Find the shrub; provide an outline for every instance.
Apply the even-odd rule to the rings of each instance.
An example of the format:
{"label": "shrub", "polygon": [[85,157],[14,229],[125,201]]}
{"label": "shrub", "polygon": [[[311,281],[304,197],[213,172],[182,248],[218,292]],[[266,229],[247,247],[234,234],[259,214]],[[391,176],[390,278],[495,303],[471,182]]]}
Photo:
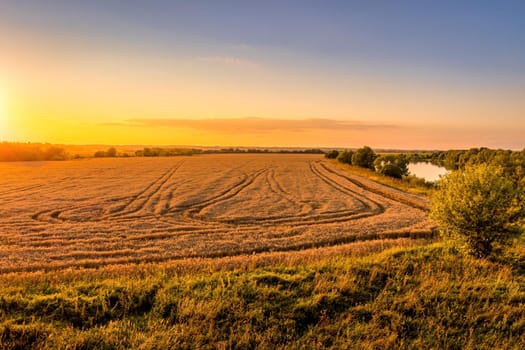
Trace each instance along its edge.
{"label": "shrub", "polygon": [[336,150],[332,150],[330,151],[325,154],[325,158],[332,159],[336,159],[338,157],[339,153],[340,152]]}
{"label": "shrub", "polygon": [[116,157],[117,155],[117,150],[113,147],[112,147],[107,150],[106,155],[108,157]]}
{"label": "shrub", "polygon": [[357,149],[354,153],[352,157],[352,164],[355,165],[365,168],[369,168],[370,169],[375,170],[374,166],[374,162],[377,157],[377,156],[373,150],[369,147],[368,146],[364,146],[364,147]]}
{"label": "shrub", "polygon": [[342,163],[347,164],[352,164],[352,160],[353,152],[349,150],[345,150],[345,151],[340,152],[337,157],[337,160]]}
{"label": "shrub", "polygon": [[404,176],[408,176],[408,160],[406,156],[402,154],[398,155],[386,155],[378,157],[374,162],[375,169],[380,173],[391,177],[400,179]]}
{"label": "shrub", "polygon": [[432,199],[431,216],[440,226],[444,235],[460,243],[473,255],[477,257],[488,257],[493,251],[493,244],[506,244],[512,238],[520,233],[521,229],[519,222],[523,215],[523,203],[519,201],[518,189],[508,178],[504,176],[502,168],[488,165],[483,164],[476,166],[469,166],[463,170],[453,172],[442,179],[438,185],[438,189]]}
{"label": "shrub", "polygon": [[117,151],[113,146],[106,151],[98,151],[94,153],[94,157],[96,158],[109,157],[116,157],[117,155]]}
{"label": "shrub", "polygon": [[381,169],[380,173],[382,174],[393,178],[402,179],[403,173],[400,167],[394,164],[385,164]]}

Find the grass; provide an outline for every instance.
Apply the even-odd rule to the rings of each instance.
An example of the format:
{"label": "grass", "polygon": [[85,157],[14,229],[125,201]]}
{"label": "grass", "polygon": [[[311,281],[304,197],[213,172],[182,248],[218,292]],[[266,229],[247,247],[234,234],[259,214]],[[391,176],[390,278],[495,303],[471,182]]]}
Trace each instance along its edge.
{"label": "grass", "polygon": [[366,168],[341,163],[335,160],[331,160],[330,162],[340,168],[353,174],[361,176],[382,184],[394,188],[407,192],[422,195],[431,196],[433,190],[433,186],[424,181],[425,180],[414,176],[409,176],[402,179],[398,179],[390,177]]}
{"label": "grass", "polygon": [[[232,190],[234,175],[227,177],[218,196],[208,198],[206,207],[193,203],[188,210],[210,211],[246,209],[248,197],[258,209],[282,213],[272,206],[281,198],[293,210],[299,207],[289,204],[315,198],[311,211],[335,198],[344,199],[353,198],[380,210],[367,221],[324,221],[301,231],[268,221],[265,212],[252,225],[258,229],[262,217],[268,225],[251,234],[249,230],[217,231],[217,222],[208,223],[211,231],[179,232],[179,221],[160,223],[152,219],[174,200],[205,198],[193,191],[217,190],[223,159],[229,159],[235,165],[239,160],[222,156],[212,172],[216,178],[203,171],[204,180],[190,167],[182,183],[164,163],[161,176],[145,181],[132,174],[142,174],[142,167],[132,167],[128,186],[96,186],[84,206],[63,208],[67,194],[77,202],[77,180],[71,180],[66,190],[50,188],[31,180],[22,187],[8,166],[6,188],[3,194],[4,206],[10,210],[3,222],[7,231],[2,232],[3,264],[12,264],[0,274],[0,349],[218,349],[251,348],[271,349],[334,348],[383,349],[387,348],[520,349],[525,340],[525,243],[522,239],[502,257],[491,260],[478,260],[465,256],[444,242],[431,242],[423,207],[427,200],[335,173],[312,158],[296,159],[309,178],[297,181],[297,165],[292,173],[285,167],[279,172],[281,184],[270,169],[246,183],[245,192]],[[337,165],[357,174],[402,190],[421,193],[417,183],[397,181],[360,168]],[[101,168],[117,183],[124,183],[105,162],[92,160],[95,166],[80,183],[97,185]],[[40,202],[28,203],[36,192],[53,194],[51,209],[31,215],[27,208],[40,208]],[[120,215],[104,221],[97,219],[99,205],[106,205],[110,216],[127,208],[133,216]],[[264,249],[246,249],[246,244],[231,245],[231,239],[246,239],[250,245],[266,241],[276,242]],[[348,234],[362,231],[369,241],[349,240]],[[338,205],[347,208],[353,201],[340,201],[335,208],[325,208],[338,216]],[[265,207],[256,195],[267,190],[269,204]],[[61,163],[53,167],[73,167],[69,173],[76,174],[75,164]],[[332,235],[327,247],[318,240],[328,233]],[[129,199],[117,190],[139,194]],[[214,249],[221,249],[232,254],[215,254]],[[186,254],[200,248],[205,254]],[[176,189],[181,192],[171,198],[170,191]],[[259,162],[249,165],[259,172]],[[62,178],[63,172],[50,170]]]}
{"label": "grass", "polygon": [[4,349],[38,348],[104,349],[265,348],[341,348],[382,349],[386,348],[519,349],[525,341],[525,246],[522,242],[497,261],[475,260],[442,242],[393,248],[359,257],[328,257],[301,263],[290,261],[252,267],[185,271],[170,268],[166,263],[153,269],[137,266],[118,273],[67,271],[53,273],[19,274],[5,275],[0,290],[0,347]]}

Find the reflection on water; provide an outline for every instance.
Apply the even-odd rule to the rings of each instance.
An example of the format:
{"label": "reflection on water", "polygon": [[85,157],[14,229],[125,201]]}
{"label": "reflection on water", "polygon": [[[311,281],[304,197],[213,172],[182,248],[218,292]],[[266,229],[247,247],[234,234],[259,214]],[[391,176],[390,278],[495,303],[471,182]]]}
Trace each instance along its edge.
{"label": "reflection on water", "polygon": [[443,167],[437,166],[433,164],[420,162],[421,163],[410,163],[408,166],[410,174],[420,178],[424,178],[427,181],[435,181],[439,180],[439,176],[447,174],[449,172]]}

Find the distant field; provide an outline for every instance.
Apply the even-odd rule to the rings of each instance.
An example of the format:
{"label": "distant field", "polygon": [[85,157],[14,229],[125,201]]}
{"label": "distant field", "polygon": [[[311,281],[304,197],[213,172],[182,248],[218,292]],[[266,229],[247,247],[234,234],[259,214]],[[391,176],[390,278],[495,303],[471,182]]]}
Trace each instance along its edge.
{"label": "distant field", "polygon": [[365,240],[405,237],[424,237],[431,234],[433,226],[426,218],[427,199],[393,189],[343,171],[318,155],[240,155],[236,154],[167,158],[99,159],[57,162],[8,163],[0,165],[0,272],[44,270],[72,267],[91,267],[140,262],[154,262],[195,257],[222,257],[264,252],[284,252]]}

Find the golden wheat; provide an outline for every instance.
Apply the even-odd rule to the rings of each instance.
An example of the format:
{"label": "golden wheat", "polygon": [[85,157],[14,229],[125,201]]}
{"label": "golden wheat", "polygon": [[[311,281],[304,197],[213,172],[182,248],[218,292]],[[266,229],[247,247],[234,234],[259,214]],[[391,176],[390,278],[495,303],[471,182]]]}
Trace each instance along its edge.
{"label": "golden wheat", "polygon": [[177,259],[226,257],[266,252],[285,252],[350,243],[355,241],[407,237],[423,237],[431,235],[434,226],[426,219],[427,200],[423,197],[405,193],[343,171],[316,155],[205,155],[196,157],[108,159],[56,162],[13,163],[0,165],[0,272],[32,271],[73,267],[96,267],[119,264],[157,262]]}

